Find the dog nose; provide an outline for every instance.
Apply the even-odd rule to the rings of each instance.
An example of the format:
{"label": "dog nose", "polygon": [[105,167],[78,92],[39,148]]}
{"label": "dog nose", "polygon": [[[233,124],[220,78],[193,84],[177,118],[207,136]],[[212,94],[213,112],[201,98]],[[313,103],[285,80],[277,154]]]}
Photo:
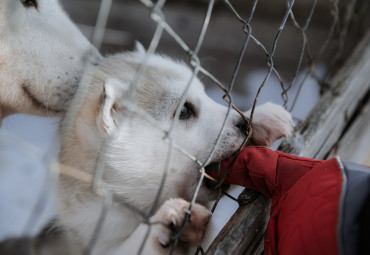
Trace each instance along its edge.
{"label": "dog nose", "polygon": [[244,134],[246,134],[248,129],[249,121],[250,120],[244,120],[242,117],[236,125],[237,128]]}

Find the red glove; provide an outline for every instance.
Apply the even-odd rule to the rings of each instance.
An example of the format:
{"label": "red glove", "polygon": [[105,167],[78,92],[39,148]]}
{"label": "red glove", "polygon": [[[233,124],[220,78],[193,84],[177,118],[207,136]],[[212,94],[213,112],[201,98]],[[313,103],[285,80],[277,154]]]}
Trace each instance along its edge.
{"label": "red glove", "polygon": [[[237,184],[262,193],[272,199],[271,214],[265,237],[265,254],[281,254],[285,255],[308,254],[339,254],[336,235],[336,230],[339,212],[339,204],[342,185],[342,174],[337,159],[325,160],[316,160],[299,157],[280,152],[276,152],[264,147],[245,147],[227,173],[224,183]],[[211,176],[220,180],[226,168],[231,161],[233,157],[221,163],[221,172],[209,172]]]}

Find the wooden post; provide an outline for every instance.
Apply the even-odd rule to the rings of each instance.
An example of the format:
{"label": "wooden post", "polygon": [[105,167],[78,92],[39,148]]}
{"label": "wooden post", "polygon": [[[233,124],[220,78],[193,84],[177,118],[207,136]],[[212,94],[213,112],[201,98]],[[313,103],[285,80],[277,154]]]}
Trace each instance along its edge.
{"label": "wooden post", "polygon": [[[356,123],[355,114],[361,106],[358,102],[368,101],[370,90],[370,30],[369,30],[352,55],[331,81],[331,89],[326,92],[322,97],[306,119],[297,126],[293,137],[284,140],[279,149],[285,152],[292,154],[319,159],[324,159],[335,147],[340,139],[348,129],[348,126],[352,123]],[[263,237],[269,216],[268,214],[269,200],[260,196],[250,204],[241,206],[221,231],[209,248],[206,254],[263,254]]]}
{"label": "wooden post", "polygon": [[[264,232],[267,226],[267,221],[270,211],[270,200],[261,194],[258,194],[257,198],[251,203],[244,206],[240,206],[223,229],[220,232],[207,251],[206,254],[217,254],[221,255],[236,254],[261,254],[263,251],[263,244]],[[248,218],[244,216],[248,214]]]}
{"label": "wooden post", "polygon": [[366,165],[370,165],[370,98],[369,100],[370,94],[369,92],[365,98],[364,97],[363,104],[359,105],[358,111],[355,112],[354,121],[352,121],[338,143],[334,146],[330,153],[328,157],[329,158],[339,155],[342,160],[348,161],[352,161]]}

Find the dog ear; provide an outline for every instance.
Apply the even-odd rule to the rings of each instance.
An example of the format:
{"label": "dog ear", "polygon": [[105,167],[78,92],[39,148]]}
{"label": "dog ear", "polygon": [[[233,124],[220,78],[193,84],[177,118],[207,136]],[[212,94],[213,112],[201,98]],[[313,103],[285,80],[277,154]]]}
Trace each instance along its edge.
{"label": "dog ear", "polygon": [[116,79],[112,78],[108,78],[104,83],[104,87],[103,92],[100,99],[100,111],[99,115],[97,119],[97,125],[100,131],[106,134],[111,135],[116,131],[118,125],[124,109],[123,99],[124,95],[128,88],[128,84],[121,82]]}
{"label": "dog ear", "polygon": [[[260,106],[257,106],[255,110],[252,122],[252,139],[256,145],[266,146],[270,146],[278,139],[283,137],[287,137],[291,135],[294,125],[292,119],[291,114],[281,106],[270,102],[268,102]],[[250,115],[250,111],[245,113],[247,117]]]}

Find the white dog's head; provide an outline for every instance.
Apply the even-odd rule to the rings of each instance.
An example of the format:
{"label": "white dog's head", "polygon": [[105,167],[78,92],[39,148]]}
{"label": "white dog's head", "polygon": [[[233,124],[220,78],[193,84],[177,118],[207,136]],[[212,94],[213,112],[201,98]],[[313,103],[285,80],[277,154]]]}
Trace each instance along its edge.
{"label": "white dog's head", "polygon": [[[186,65],[158,55],[150,56],[148,66],[140,78],[135,92],[127,99],[130,84],[139,69],[143,56],[143,52],[137,51],[132,53],[118,54],[110,57],[101,63],[96,72],[88,89],[87,95],[73,123],[64,123],[70,132],[75,134],[72,140],[70,134],[64,135],[63,141],[69,141],[62,148],[62,159],[66,164],[78,161],[87,161],[78,157],[88,151],[94,151],[94,155],[99,152],[104,159],[106,168],[104,178],[112,190],[126,198],[132,203],[141,208],[148,206],[152,203],[161,182],[169,153],[169,138],[173,141],[175,145],[204,164],[209,157],[218,137],[227,112],[227,108],[211,100],[205,93],[203,84],[195,76],[188,91],[178,119],[174,120],[183,93],[192,75],[192,71]],[[186,155],[175,148],[172,155],[167,179],[162,197],[162,201],[171,197],[182,197],[189,200],[192,196],[200,176],[199,170],[200,166]],[[218,162],[235,152],[239,148],[245,137],[246,123],[238,113],[231,111],[226,121],[225,129],[210,162]],[[208,188],[203,183],[198,197],[198,201],[206,201],[217,198],[217,190]],[[142,111],[161,128],[156,128],[151,122],[142,117]],[[167,137],[164,131],[168,131],[174,121],[173,132]],[[100,151],[104,139],[107,145],[107,150]],[[133,110],[127,102],[131,101],[139,111]],[[75,166],[85,168],[87,163],[82,167],[78,162]]]}
{"label": "white dog's head", "polygon": [[66,101],[75,93],[87,55],[91,54],[99,58],[99,54],[77,28],[61,8],[58,0],[0,0],[0,7],[0,118],[10,114],[19,112],[40,115],[53,114],[64,111]]}
{"label": "white dog's head", "polygon": [[[168,57],[157,55],[150,55],[145,71],[138,76],[138,72],[146,52],[139,44],[135,52],[118,54],[109,57],[102,61],[96,69],[84,95],[77,95],[68,114],[62,123],[62,146],[60,156],[61,162],[92,173],[95,169],[98,155],[103,159],[105,168],[104,179],[110,189],[141,209],[148,208],[152,203],[160,186],[164,170],[169,169],[161,198],[161,202],[172,197],[192,198],[200,177],[200,165],[215,163],[219,162],[235,153],[246,137],[247,122],[233,109],[227,116],[228,108],[216,103],[205,94],[204,87],[197,77],[192,77],[192,70],[183,63],[174,61]],[[289,135],[292,129],[292,120],[290,115],[282,106],[267,103],[256,108],[253,126],[252,140],[258,145],[269,145],[278,138]],[[208,201],[216,198],[218,192],[203,181],[198,197],[198,201]],[[169,154],[170,146],[169,141],[174,142],[173,152]],[[183,106],[180,101],[186,90],[186,97]],[[225,121],[225,128],[219,138],[220,131]],[[175,120],[177,109],[182,110]],[[135,90],[130,89],[134,80]],[[214,154],[210,156],[215,146]],[[190,79],[192,84],[188,87]],[[215,147],[217,139],[219,143]]]}

